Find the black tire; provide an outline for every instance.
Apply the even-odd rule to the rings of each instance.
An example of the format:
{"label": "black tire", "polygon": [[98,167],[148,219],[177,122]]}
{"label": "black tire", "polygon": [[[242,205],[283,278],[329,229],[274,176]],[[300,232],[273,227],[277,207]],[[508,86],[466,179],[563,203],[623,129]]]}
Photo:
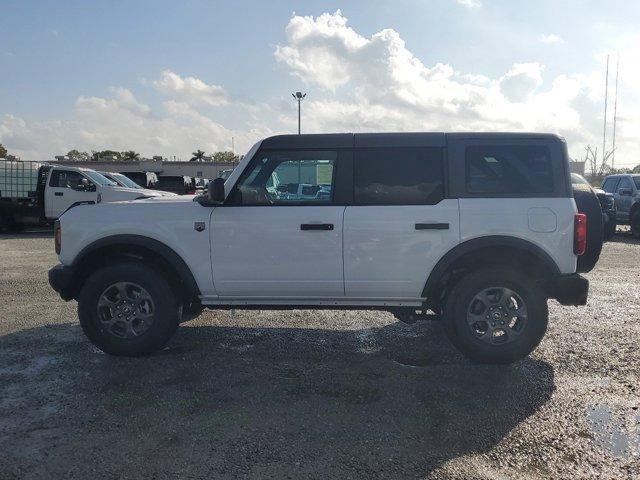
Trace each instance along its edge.
{"label": "black tire", "polygon": [[[106,353],[118,356],[144,356],[162,348],[173,335],[179,323],[178,307],[173,290],[163,276],[155,270],[140,263],[124,262],[101,268],[93,273],[84,283],[78,299],[78,313],[82,329],[91,342]],[[145,313],[150,321],[148,326],[142,321],[135,319],[147,329],[137,328],[143,332],[136,336],[124,338],[113,332],[121,333],[122,328],[128,331],[125,320],[116,320],[117,330],[114,326],[110,327],[100,319],[105,316],[104,307],[99,311],[99,301],[110,288],[114,289],[116,301],[120,297],[114,285],[123,284],[139,286],[150,299],[150,313]],[[106,307],[109,316],[116,317],[112,313],[117,307]],[[134,289],[131,294],[135,297],[136,293]],[[143,307],[132,307],[136,309]]]}
{"label": "black tire", "polygon": [[640,239],[640,209],[637,209],[632,215],[630,219],[630,224],[632,236],[636,238]]}
{"label": "black tire", "polygon": [[577,258],[577,272],[589,272],[594,268],[599,258],[604,240],[604,225],[602,208],[597,196],[591,187],[584,185],[573,185],[574,200],[577,206],[578,212],[586,214],[587,220],[587,247],[585,253]]}
{"label": "black tire", "polygon": [[[461,278],[448,294],[445,301],[443,316],[445,329],[452,343],[468,358],[479,363],[494,363],[501,364],[514,362],[527,356],[538,346],[546,331],[548,320],[547,298],[538,284],[531,278],[515,270],[508,268],[478,269]],[[513,320],[514,326],[519,325],[518,330],[500,326],[492,327],[486,322],[489,332],[483,335],[478,333],[478,323],[471,325],[466,316],[477,303],[476,296],[483,292],[494,288],[511,290],[524,304],[526,309],[526,318]],[[498,330],[502,329],[507,340],[503,343],[498,342],[499,338],[493,335],[491,328],[495,328],[495,334],[501,334]],[[484,321],[484,311],[480,315]],[[505,323],[512,319],[504,318]],[[509,312],[505,309],[500,312]],[[504,317],[512,315],[508,313]]]}

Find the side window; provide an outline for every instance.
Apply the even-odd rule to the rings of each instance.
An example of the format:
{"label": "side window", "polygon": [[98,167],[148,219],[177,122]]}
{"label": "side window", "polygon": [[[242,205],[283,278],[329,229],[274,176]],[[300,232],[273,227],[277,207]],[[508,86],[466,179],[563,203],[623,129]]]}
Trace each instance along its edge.
{"label": "side window", "polygon": [[622,177],[616,189],[617,193],[621,193],[619,192],[624,189],[633,191],[633,186],[631,180],[627,177]]}
{"label": "side window", "polygon": [[610,193],[614,193],[617,180],[617,178],[609,178],[607,179],[606,179],[602,186],[602,188],[605,192]]}
{"label": "side window", "polygon": [[257,206],[280,205],[326,205],[331,203],[332,199],[334,176],[334,171],[337,159],[337,151],[293,151],[276,151],[258,152],[255,159],[239,180],[230,197],[229,203],[235,205],[250,205]]}
{"label": "side window", "polygon": [[395,148],[360,149],[355,151],[354,162],[354,205],[433,205],[444,199],[444,184],[443,153],[441,148],[430,148],[403,147]]}
{"label": "side window", "polygon": [[76,190],[82,189],[79,186],[81,181],[84,177],[77,172],[73,171],[54,170],[51,175],[49,186],[53,187],[62,188],[70,188]]}
{"label": "side window", "polygon": [[545,147],[531,146],[478,146],[468,147],[465,154],[466,170],[466,188],[468,193],[487,194],[530,194],[550,193],[554,190],[553,173],[549,149]]}

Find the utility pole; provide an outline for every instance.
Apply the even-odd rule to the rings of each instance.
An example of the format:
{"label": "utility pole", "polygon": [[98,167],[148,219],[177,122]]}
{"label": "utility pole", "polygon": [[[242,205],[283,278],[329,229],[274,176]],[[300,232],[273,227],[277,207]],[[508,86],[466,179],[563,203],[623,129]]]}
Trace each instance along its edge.
{"label": "utility pole", "polygon": [[291,94],[298,103],[298,134],[301,134],[301,101],[306,97],[306,93],[302,94],[304,93],[298,91],[298,92]]}
{"label": "utility pole", "polygon": [[607,55],[606,66],[605,91],[604,117],[603,138],[603,147],[602,151],[603,163],[603,167],[606,157],[606,138],[607,116],[608,90],[608,82],[609,60],[609,54]]}
{"label": "utility pole", "polygon": [[615,166],[615,159],[616,137],[617,110],[618,90],[619,64],[620,56],[618,52],[617,56],[616,69],[615,92],[614,109],[613,128],[613,132],[612,157],[612,171]]}

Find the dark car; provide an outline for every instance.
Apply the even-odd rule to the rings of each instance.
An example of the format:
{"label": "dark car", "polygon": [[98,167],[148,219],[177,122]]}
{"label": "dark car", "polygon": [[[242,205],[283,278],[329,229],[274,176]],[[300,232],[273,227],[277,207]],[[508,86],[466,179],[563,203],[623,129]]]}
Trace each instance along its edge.
{"label": "dark car", "polygon": [[196,193],[196,178],[189,176],[182,176],[160,175],[158,178],[158,182],[155,187],[155,189],[174,193],[182,195],[192,195]]}
{"label": "dark car", "polygon": [[604,233],[604,240],[610,240],[615,235],[617,226],[616,215],[616,207],[614,195],[608,193],[601,189],[592,187],[586,179],[580,175],[572,172],[571,177],[572,184],[577,185],[588,185],[596,195],[599,201],[603,213]]}
{"label": "dark car", "polygon": [[149,189],[157,189],[156,185],[158,181],[158,176],[154,172],[136,171],[125,171],[120,173],[124,175],[141,187]]}

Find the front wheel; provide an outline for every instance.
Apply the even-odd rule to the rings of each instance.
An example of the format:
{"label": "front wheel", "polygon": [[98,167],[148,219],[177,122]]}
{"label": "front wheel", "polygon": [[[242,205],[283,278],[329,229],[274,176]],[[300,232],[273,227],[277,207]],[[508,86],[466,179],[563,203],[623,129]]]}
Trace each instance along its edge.
{"label": "front wheel", "polygon": [[535,280],[515,270],[505,269],[484,269],[469,273],[454,286],[447,296],[445,303],[443,318],[448,336],[454,345],[466,356],[472,360],[481,363],[510,363],[525,357],[535,349],[542,339],[546,331],[548,319],[547,299]]}
{"label": "front wheel", "polygon": [[80,293],[78,301],[78,312],[82,329],[92,343],[108,354],[120,356],[140,356],[149,354],[163,347],[176,330],[179,322],[179,311],[174,294],[168,282],[157,271],[142,264],[133,262],[123,262],[101,268],[92,274],[86,281]]}

